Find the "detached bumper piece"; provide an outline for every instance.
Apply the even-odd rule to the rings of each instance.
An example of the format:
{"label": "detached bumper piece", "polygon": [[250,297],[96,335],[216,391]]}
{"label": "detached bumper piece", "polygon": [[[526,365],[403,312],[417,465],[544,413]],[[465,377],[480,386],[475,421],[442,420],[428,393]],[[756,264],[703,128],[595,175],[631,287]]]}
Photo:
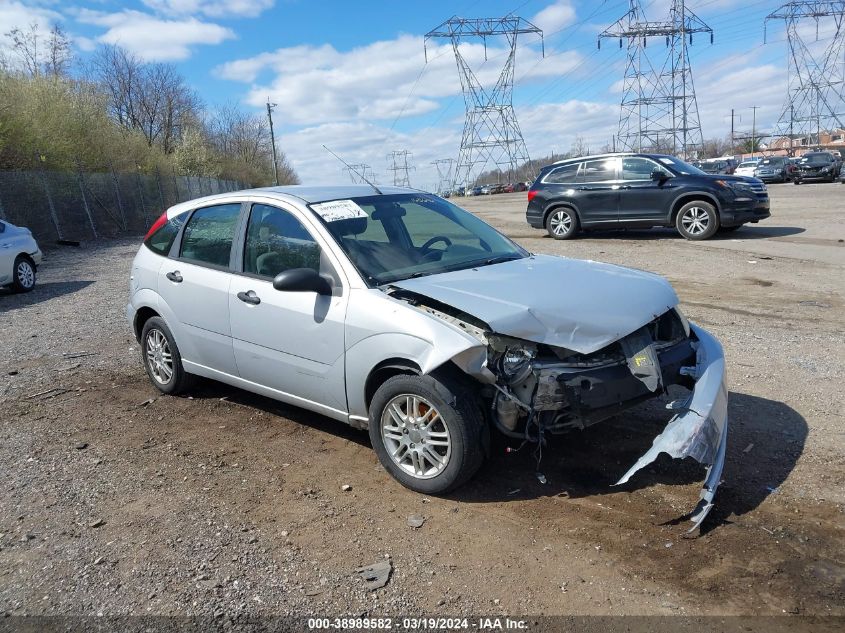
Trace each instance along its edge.
{"label": "detached bumper piece", "polygon": [[696,338],[696,366],[681,370],[696,381],[694,389],[684,402],[670,404],[671,409],[681,411],[671,419],[662,433],[655,438],[652,446],[615,485],[624,484],[637,472],[654,461],[660,453],[665,453],[674,458],[692,457],[708,467],[707,474],[698,503],[690,516],[692,523],[691,532],[698,527],[713,507],[715,494],[720,482],[725,460],[728,420],[727,410],[728,394],[724,356],[722,348],[718,341],[706,331],[691,324],[691,329]]}

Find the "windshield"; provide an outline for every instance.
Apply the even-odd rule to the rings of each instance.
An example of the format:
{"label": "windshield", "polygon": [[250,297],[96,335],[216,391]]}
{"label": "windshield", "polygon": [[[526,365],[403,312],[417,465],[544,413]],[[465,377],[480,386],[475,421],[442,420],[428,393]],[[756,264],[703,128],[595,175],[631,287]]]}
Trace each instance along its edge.
{"label": "windshield", "polygon": [[526,257],[528,253],[475,216],[436,196],[419,194],[378,195],[310,205],[312,210],[322,219],[330,232],[369,285],[379,285],[408,278],[485,265]]}
{"label": "windshield", "polygon": [[743,162],[737,167],[740,168],[753,168],[757,166],[757,162]]}
{"label": "windshield", "polygon": [[824,164],[832,162],[831,156],[827,154],[808,154],[801,158],[801,163],[806,164]]}
{"label": "windshield", "polygon": [[759,165],[775,166],[783,164],[783,159],[777,158],[767,158],[760,161]]}
{"label": "windshield", "polygon": [[657,159],[665,165],[667,165],[677,172],[683,175],[700,175],[705,173],[704,171],[677,158],[672,156],[661,156]]}

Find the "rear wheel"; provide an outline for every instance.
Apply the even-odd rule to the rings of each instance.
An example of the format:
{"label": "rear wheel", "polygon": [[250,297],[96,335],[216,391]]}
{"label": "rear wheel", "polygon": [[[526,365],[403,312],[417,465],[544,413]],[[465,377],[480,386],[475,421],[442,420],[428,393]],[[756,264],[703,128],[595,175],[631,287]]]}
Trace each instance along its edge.
{"label": "rear wheel", "polygon": [[184,370],[180,353],[172,334],[169,328],[161,317],[156,316],[148,319],[144,325],[141,338],[142,348],[142,357],[146,371],[151,381],[156,388],[163,393],[173,395],[180,393],[190,387],[193,383],[193,376]]}
{"label": "rear wheel", "polygon": [[36,273],[35,266],[31,259],[23,255],[19,255],[14,261],[12,286],[15,292],[29,292],[34,288],[36,281]]}
{"label": "rear wheel", "polygon": [[705,240],[715,234],[719,227],[719,223],[716,211],[712,204],[701,201],[692,201],[681,207],[677,214],[676,221],[676,228],[683,237],[690,240]]}
{"label": "rear wheel", "polygon": [[578,231],[578,220],[576,215],[571,209],[565,208],[558,208],[552,210],[547,217],[546,222],[546,228],[549,235],[555,239],[563,240],[571,238]]}
{"label": "rear wheel", "polygon": [[389,473],[403,485],[415,491],[427,494],[443,494],[463,484],[475,474],[484,461],[489,444],[489,430],[482,418],[476,395],[456,381],[429,376],[397,375],[384,382],[376,392],[370,406],[369,434],[374,449],[381,463]]}

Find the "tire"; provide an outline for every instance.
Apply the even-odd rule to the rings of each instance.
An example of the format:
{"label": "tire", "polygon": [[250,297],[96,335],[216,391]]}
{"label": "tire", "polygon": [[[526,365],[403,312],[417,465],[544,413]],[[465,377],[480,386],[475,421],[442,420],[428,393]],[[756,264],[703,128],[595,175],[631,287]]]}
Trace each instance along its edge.
{"label": "tire", "polygon": [[16,292],[22,293],[31,291],[35,287],[36,279],[36,269],[35,265],[31,259],[24,255],[20,255],[14,260],[12,288]]}
{"label": "tire", "polygon": [[558,207],[549,212],[545,224],[547,232],[552,238],[560,240],[569,239],[577,233],[579,225],[578,218],[572,209],[565,207]]}
{"label": "tire", "polygon": [[[434,495],[444,494],[467,482],[481,467],[489,449],[489,429],[482,417],[477,396],[474,392],[457,381],[442,377],[407,375],[403,374],[392,377],[383,383],[375,393],[370,406],[369,434],[374,449],[382,465],[402,485],[417,492]],[[407,414],[409,409],[416,420],[428,418],[428,424],[410,422]],[[399,453],[397,458],[390,456]]]}
{"label": "tire", "polygon": [[801,184],[801,180],[798,178],[794,178],[793,183],[795,185],[799,185]]}
{"label": "tire", "polygon": [[[161,317],[156,316],[147,320],[143,328],[141,338],[141,348],[142,360],[149,379],[158,390],[165,394],[174,395],[181,393],[194,384],[194,376],[186,372],[182,364],[181,356],[171,331],[165,322]],[[167,361],[167,354],[169,354],[169,365]]]}
{"label": "tire", "polygon": [[677,213],[675,225],[678,232],[686,239],[696,241],[704,240],[713,236],[719,228],[719,220],[716,210],[713,205],[707,202],[697,200],[684,204]]}

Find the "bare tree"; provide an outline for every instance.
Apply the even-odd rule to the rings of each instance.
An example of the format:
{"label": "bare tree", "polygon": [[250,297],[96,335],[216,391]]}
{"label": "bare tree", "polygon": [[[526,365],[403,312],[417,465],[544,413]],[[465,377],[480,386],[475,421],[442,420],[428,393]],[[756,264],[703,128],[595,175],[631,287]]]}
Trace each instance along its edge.
{"label": "bare tree", "polygon": [[25,29],[16,26],[5,34],[12,41],[12,49],[19,62],[19,65],[26,74],[35,77],[40,75],[39,46],[39,28],[37,22],[33,22]]}
{"label": "bare tree", "polygon": [[44,64],[45,73],[49,76],[56,77],[66,77],[73,59],[70,39],[60,26],[54,25],[50,31],[47,41],[47,58]]}
{"label": "bare tree", "polygon": [[172,153],[182,133],[186,120],[197,118],[201,105],[198,97],[172,64],[147,64],[125,49],[118,46],[103,46],[94,57],[92,70],[95,78],[108,97],[110,114],[124,129],[141,131],[149,146],[158,145],[166,153]]}
{"label": "bare tree", "polygon": [[211,136],[219,152],[225,155],[238,158],[247,163],[267,162],[272,160],[272,149],[270,145],[269,125],[265,117],[255,114],[245,113],[232,104],[227,104],[217,108],[211,117],[208,125]]}
{"label": "bare tree", "polygon": [[571,154],[576,157],[581,156],[586,156],[590,154],[590,147],[582,136],[578,135],[575,139],[572,145],[571,150]]}

